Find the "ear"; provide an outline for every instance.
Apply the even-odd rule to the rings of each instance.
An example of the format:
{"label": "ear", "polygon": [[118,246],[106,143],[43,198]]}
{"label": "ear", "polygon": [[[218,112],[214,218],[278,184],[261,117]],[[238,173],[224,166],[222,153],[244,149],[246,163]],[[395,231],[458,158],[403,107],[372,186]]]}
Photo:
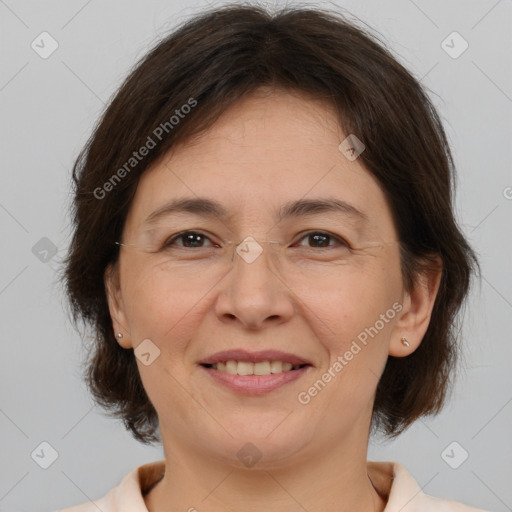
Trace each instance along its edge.
{"label": "ear", "polygon": [[[118,267],[114,264],[109,264],[105,270],[104,275],[104,282],[110,315],[112,319],[112,326],[115,338],[121,347],[126,349],[133,348],[131,339],[127,325],[124,305],[121,292]],[[122,339],[117,336],[118,332],[122,334]]]}
{"label": "ear", "polygon": [[[395,324],[389,348],[389,355],[396,357],[404,357],[409,355],[418,348],[426,332],[431,319],[431,315],[440,285],[442,270],[442,261],[440,257],[435,256],[436,265],[429,265],[429,269],[416,276],[413,288],[410,292],[405,292],[402,303],[403,307]],[[402,338],[406,339],[410,346],[404,345],[401,340]]]}

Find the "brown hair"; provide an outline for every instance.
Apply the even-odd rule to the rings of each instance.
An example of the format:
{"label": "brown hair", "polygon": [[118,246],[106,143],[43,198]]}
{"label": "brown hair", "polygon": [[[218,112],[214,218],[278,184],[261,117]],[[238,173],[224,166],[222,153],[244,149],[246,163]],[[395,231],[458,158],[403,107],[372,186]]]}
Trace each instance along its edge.
{"label": "brown hair", "polygon": [[[75,323],[80,319],[94,329],[94,341],[87,365],[87,382],[96,401],[121,419],[137,439],[146,443],[157,441],[158,418],[140,379],[133,351],[121,348],[115,339],[105,293],[104,274],[106,267],[118,259],[117,246],[140,176],[174,145],[211,126],[229,106],[262,85],[304,92],[331,102],[345,134],[355,134],[367,147],[359,157],[369,172],[376,177],[389,202],[399,235],[404,283],[409,292],[418,273],[427,271],[434,255],[439,255],[443,264],[441,282],[427,332],[418,349],[405,358],[389,357],[376,391],[372,425],[390,436],[396,436],[420,416],[440,412],[455,369],[458,313],[469,290],[471,273],[479,267],[477,259],[458,227],[453,215],[454,163],[440,118],[421,84],[391,54],[380,39],[336,11],[287,7],[273,14],[260,7],[233,4],[197,15],[156,45],[132,70],[109,105],[74,165],[73,236],[63,275]],[[132,160],[133,152],[144,146],[154,145],[143,158]]]}

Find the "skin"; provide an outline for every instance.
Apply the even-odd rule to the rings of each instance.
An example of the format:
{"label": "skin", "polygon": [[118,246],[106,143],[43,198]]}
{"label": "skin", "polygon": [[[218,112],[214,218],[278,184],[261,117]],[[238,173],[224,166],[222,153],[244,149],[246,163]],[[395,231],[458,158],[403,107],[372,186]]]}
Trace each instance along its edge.
{"label": "skin", "polygon": [[[348,135],[343,133],[330,106],[300,93],[262,89],[230,107],[212,127],[194,140],[175,148],[142,176],[123,231],[124,243],[140,242],[146,216],[173,198],[201,196],[220,201],[234,216],[226,222],[193,216],[179,217],[176,232],[194,228],[210,233],[219,239],[241,240],[247,236],[262,240],[301,240],[296,234],[318,229],[344,238],[361,249],[343,254],[336,262],[313,262],[303,274],[279,273],[268,258],[260,257],[250,265],[239,259],[221,279],[212,281],[203,270],[184,276],[171,271],[161,255],[123,248],[115,267],[107,269],[105,278],[114,332],[124,333],[119,343],[126,349],[135,348],[146,338],[160,349],[160,356],[147,366],[137,360],[142,382],[158,414],[166,462],[166,475],[145,498],[149,512],[196,509],[200,511],[295,511],[303,507],[310,512],[333,510],[357,512],[384,509],[387,496],[380,496],[372,485],[379,477],[366,462],[373,398],[388,356],[406,357],[418,347],[426,331],[439,285],[440,272],[419,277],[413,291],[406,292],[402,279],[396,230],[382,189],[358,158],[350,162],[337,147]],[[197,363],[214,352],[240,347],[252,351],[273,348],[302,356],[314,365],[300,379],[262,396],[242,396],[216,383]],[[281,222],[275,216],[284,202],[304,198],[334,197],[353,204],[369,217],[363,229],[354,219],[339,214],[324,214]],[[397,302],[403,307],[353,358],[306,406],[296,399],[327,371],[365,328],[371,326]],[[245,467],[236,454],[249,441],[263,456],[253,467]],[[314,250],[307,237],[300,243]],[[409,348],[400,343],[401,337],[408,338]]]}

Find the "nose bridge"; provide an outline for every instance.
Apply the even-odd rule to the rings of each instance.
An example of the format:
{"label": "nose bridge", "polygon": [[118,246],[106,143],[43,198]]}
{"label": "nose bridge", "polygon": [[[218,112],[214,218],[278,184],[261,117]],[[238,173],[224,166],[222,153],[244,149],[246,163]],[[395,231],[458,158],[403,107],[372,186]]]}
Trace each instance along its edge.
{"label": "nose bridge", "polygon": [[281,242],[273,240],[256,239],[252,235],[244,238],[241,242],[237,244],[235,243],[233,258],[233,263],[237,255],[247,264],[251,264],[261,257],[264,252],[266,257],[272,257],[278,253],[281,246]]}
{"label": "nose bridge", "polygon": [[294,307],[286,291],[286,287],[281,284],[282,279],[275,275],[276,265],[272,263],[278,255],[281,243],[274,240],[256,240],[253,236],[245,237],[241,242],[233,242],[233,254],[229,274],[223,284],[223,288],[216,306],[217,314],[222,317],[237,317],[243,324],[260,327],[267,318],[277,318],[281,321],[288,320],[293,315]]}
{"label": "nose bridge", "polygon": [[282,267],[281,256],[283,244],[276,240],[257,239],[252,236],[248,236],[239,242],[233,242],[232,252],[229,264],[232,272],[236,275],[235,280],[231,285],[244,284],[254,291],[255,287],[261,291],[264,289],[276,291],[275,286],[270,283],[276,279],[276,271]]}

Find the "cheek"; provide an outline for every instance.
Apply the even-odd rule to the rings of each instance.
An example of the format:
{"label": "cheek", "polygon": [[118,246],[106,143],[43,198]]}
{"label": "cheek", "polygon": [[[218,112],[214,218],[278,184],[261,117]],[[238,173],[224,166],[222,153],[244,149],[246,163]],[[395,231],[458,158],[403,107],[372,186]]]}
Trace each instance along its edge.
{"label": "cheek", "polygon": [[[322,329],[320,323],[317,332],[327,354],[319,373],[310,384],[313,388],[312,392],[322,396],[315,401],[319,408],[327,407],[340,424],[356,421],[357,416],[370,407],[378,381],[388,357],[389,342],[397,314],[397,310],[400,306],[386,286],[377,286],[374,280],[367,281],[360,279],[352,287],[332,297],[329,303],[329,311],[323,310],[323,315],[319,314],[327,322],[330,318],[329,327],[331,332],[322,338],[319,334]],[[327,384],[317,384],[319,379]]]}
{"label": "cheek", "polygon": [[[399,263],[391,253],[389,258],[375,259],[366,267],[348,269],[341,278],[337,287],[330,289],[327,295],[318,290],[316,311],[323,324],[330,327],[327,336],[322,337],[329,351],[331,363],[339,356],[346,354],[350,361],[350,366],[358,367],[367,363],[379,366],[387,356],[388,343],[400,305],[402,283]],[[319,327],[318,335],[327,331]]]}
{"label": "cheek", "polygon": [[[163,347],[165,340],[171,337],[177,340],[182,339],[183,334],[194,315],[194,305],[198,303],[204,294],[204,289],[202,292],[173,285],[172,275],[158,269],[149,269],[134,265],[126,274],[123,282],[123,294],[126,298],[125,302],[130,331],[135,341],[150,338],[158,347]],[[175,350],[179,347],[179,343],[174,344],[170,349]]]}

